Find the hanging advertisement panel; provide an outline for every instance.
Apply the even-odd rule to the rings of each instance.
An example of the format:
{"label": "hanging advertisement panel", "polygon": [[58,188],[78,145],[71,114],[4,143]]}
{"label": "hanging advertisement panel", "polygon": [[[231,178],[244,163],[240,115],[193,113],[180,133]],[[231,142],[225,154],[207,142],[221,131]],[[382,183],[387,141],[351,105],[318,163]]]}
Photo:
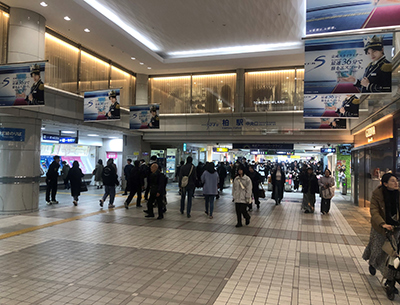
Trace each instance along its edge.
{"label": "hanging advertisement panel", "polygon": [[37,62],[33,63],[9,64],[0,66],[0,77],[1,81],[0,96],[0,106],[33,106],[44,105],[44,86],[45,62]]}
{"label": "hanging advertisement panel", "polygon": [[356,0],[307,0],[306,15],[306,35],[343,31],[382,27],[390,27],[400,25],[400,0],[368,0],[364,1]]}
{"label": "hanging advertisement panel", "polygon": [[305,129],[346,129],[347,127],[347,121],[346,119],[336,118],[304,118],[305,125]]}
{"label": "hanging advertisement panel", "polygon": [[328,117],[333,118],[337,117],[350,118],[359,118],[360,95],[335,95],[304,95],[304,108],[303,117]]}
{"label": "hanging advertisement panel", "polygon": [[87,92],[84,93],[84,121],[110,120],[120,120],[120,89],[107,90],[102,90]]}
{"label": "hanging advertisement panel", "polygon": [[393,33],[388,34],[376,35],[359,35],[348,37],[339,37],[310,40],[305,42],[305,67],[304,94],[335,94],[382,93],[391,93],[392,71],[391,59],[392,53]]}
{"label": "hanging advertisement panel", "polygon": [[160,129],[159,112],[159,104],[150,105],[130,106],[130,129]]}

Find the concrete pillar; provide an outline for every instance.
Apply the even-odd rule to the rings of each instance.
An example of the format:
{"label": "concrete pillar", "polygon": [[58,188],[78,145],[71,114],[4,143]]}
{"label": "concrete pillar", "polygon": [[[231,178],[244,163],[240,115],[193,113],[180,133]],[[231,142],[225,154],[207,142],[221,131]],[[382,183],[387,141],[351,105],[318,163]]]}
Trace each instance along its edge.
{"label": "concrete pillar", "polygon": [[44,17],[32,11],[20,8],[10,8],[9,38],[8,39],[8,63],[22,62],[44,60],[45,58],[45,23],[46,21]]}
{"label": "concrete pillar", "polygon": [[146,105],[149,103],[148,88],[148,75],[142,74],[137,74],[136,77],[136,105]]}
{"label": "concrete pillar", "polygon": [[245,81],[244,79],[245,73],[244,69],[238,69],[236,70],[237,76],[236,90],[235,101],[235,111],[233,112],[244,112],[245,89],[244,87],[245,85]]}
{"label": "concrete pillar", "polygon": [[[0,214],[8,214],[30,212],[38,210],[40,172],[40,138],[42,122],[40,119],[30,118],[24,118],[9,116],[0,116],[0,131],[4,135],[0,137]],[[18,131],[14,129],[19,129],[18,132],[22,130],[24,137],[24,141],[11,141],[4,139],[5,133]]]}

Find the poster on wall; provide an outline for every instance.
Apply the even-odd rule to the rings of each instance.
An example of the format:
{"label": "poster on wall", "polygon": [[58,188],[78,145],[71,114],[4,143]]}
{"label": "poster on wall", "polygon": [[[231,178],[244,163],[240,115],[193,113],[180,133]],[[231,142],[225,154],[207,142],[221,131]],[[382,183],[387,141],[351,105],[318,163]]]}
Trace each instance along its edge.
{"label": "poster on wall", "polygon": [[387,93],[391,92],[392,84],[392,55],[393,33],[388,34],[376,35],[359,35],[348,37],[338,37],[308,40],[305,44],[305,67],[304,94],[335,94],[382,93]]}
{"label": "poster on wall", "polygon": [[120,89],[107,90],[102,90],[87,92],[84,93],[84,121],[110,120],[120,120]]}
{"label": "poster on wall", "polygon": [[335,95],[304,95],[304,108],[303,117],[329,117],[333,118],[337,117],[352,118],[359,118],[360,95]]}
{"label": "poster on wall", "polygon": [[37,106],[45,104],[44,97],[44,86],[45,62],[36,62],[32,63],[10,64],[0,66],[0,77],[1,81],[0,96],[0,106]]}
{"label": "poster on wall", "polygon": [[130,106],[130,129],[160,129],[159,112],[159,104],[150,105]]}
{"label": "poster on wall", "polygon": [[343,31],[382,27],[390,27],[400,25],[400,0],[369,0],[365,1],[353,0],[307,0],[306,13],[306,35]]}
{"label": "poster on wall", "polygon": [[338,118],[304,118],[305,125],[305,129],[346,129],[347,127],[347,123],[346,119]]}

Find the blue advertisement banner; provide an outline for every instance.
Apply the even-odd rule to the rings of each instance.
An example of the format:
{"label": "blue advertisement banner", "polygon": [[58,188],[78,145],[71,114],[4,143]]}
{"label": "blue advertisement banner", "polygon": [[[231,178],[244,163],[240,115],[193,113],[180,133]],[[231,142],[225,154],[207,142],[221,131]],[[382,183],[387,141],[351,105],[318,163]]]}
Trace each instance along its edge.
{"label": "blue advertisement banner", "polygon": [[303,117],[328,117],[333,118],[337,117],[350,118],[359,118],[360,95],[304,95],[304,108]]}
{"label": "blue advertisement banner", "polygon": [[130,129],[160,129],[159,112],[159,107],[160,106],[157,104],[152,105],[130,106]]}
{"label": "blue advertisement banner", "polygon": [[36,62],[34,63],[10,64],[0,66],[0,81],[1,85],[0,92],[0,106],[33,106],[44,105],[44,86],[45,62]]}
{"label": "blue advertisement banner", "polygon": [[367,1],[357,0],[307,0],[306,15],[306,35],[343,31],[383,27],[390,27],[400,25],[400,0],[371,0]]}
{"label": "blue advertisement banner", "polygon": [[25,140],[25,129],[15,128],[0,128],[0,141],[7,141],[20,142],[24,142]]}
{"label": "blue advertisement banner", "polygon": [[305,125],[305,129],[346,129],[347,127],[347,121],[346,119],[336,118],[306,118],[304,119]]}
{"label": "blue advertisement banner", "polygon": [[60,138],[60,136],[58,135],[47,134],[43,134],[42,137],[43,140],[51,141],[55,141],[59,142]]}
{"label": "blue advertisement banner", "polygon": [[387,93],[391,92],[392,82],[392,55],[393,33],[388,34],[376,35],[360,35],[348,37],[339,37],[320,39],[314,39],[305,42],[305,67],[304,94],[332,94]]}
{"label": "blue advertisement banner", "polygon": [[102,90],[87,92],[84,93],[84,121],[110,120],[120,120],[120,89],[109,89],[107,90]]}

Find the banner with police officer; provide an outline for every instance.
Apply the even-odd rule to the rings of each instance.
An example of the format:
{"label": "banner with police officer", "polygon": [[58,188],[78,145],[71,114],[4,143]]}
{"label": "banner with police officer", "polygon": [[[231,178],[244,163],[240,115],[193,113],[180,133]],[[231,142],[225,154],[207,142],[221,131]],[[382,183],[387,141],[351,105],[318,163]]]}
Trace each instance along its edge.
{"label": "banner with police officer", "polygon": [[347,120],[344,118],[304,118],[305,125],[305,129],[347,129]]}
{"label": "banner with police officer", "polygon": [[160,129],[159,112],[159,104],[150,105],[130,106],[130,129]]}
{"label": "banner with police officer", "polygon": [[305,64],[304,95],[327,94],[354,94],[365,93],[369,94],[386,93],[390,93],[392,89],[392,57],[393,33],[376,35],[372,34],[309,40],[305,42]]}
{"label": "banner with police officer", "polygon": [[33,106],[44,105],[44,86],[45,62],[30,62],[32,63],[10,64],[0,66],[0,78],[1,82],[0,86],[0,106]]}
{"label": "banner with police officer", "polygon": [[84,121],[110,120],[120,120],[120,89],[108,89],[106,90],[100,90],[88,92],[84,92]]}
{"label": "banner with police officer", "polygon": [[360,95],[351,94],[347,95],[339,94],[340,95],[333,94],[331,95],[304,95],[304,109],[303,116],[304,118],[319,117],[319,118],[323,117],[334,118],[338,117],[347,118],[359,118],[359,109],[361,101]]}

